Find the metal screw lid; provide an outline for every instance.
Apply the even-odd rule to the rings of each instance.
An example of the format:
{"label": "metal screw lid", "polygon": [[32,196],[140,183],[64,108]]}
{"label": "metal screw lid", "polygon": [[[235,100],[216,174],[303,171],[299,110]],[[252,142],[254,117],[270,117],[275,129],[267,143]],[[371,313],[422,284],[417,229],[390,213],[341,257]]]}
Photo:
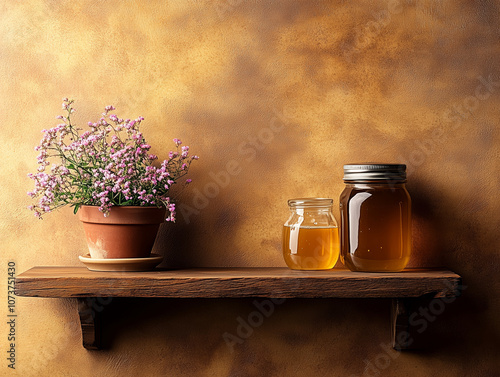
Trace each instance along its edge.
{"label": "metal screw lid", "polygon": [[350,164],[344,165],[344,182],[359,181],[377,181],[388,180],[394,182],[406,182],[406,164],[378,163],[361,163],[359,164]]}

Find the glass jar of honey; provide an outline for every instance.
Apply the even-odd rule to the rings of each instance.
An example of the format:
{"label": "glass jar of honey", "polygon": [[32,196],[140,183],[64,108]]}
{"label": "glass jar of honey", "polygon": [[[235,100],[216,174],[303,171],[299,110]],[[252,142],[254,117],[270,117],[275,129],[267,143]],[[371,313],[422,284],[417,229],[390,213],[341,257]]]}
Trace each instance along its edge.
{"label": "glass jar of honey", "polygon": [[411,252],[411,199],[405,185],[406,181],[406,164],[350,164],[344,166],[344,181],[346,186],[340,197],[341,229],[341,262],[352,271],[379,272],[395,272],[403,270],[406,266],[409,260]]}
{"label": "glass jar of honey", "polygon": [[332,211],[333,200],[324,198],[304,198],[300,199],[292,199],[288,201],[290,216],[284,225],[283,230],[283,254],[285,262],[290,269],[301,270],[323,270],[333,268],[338,259],[340,251],[340,246],[338,229],[338,225]]}

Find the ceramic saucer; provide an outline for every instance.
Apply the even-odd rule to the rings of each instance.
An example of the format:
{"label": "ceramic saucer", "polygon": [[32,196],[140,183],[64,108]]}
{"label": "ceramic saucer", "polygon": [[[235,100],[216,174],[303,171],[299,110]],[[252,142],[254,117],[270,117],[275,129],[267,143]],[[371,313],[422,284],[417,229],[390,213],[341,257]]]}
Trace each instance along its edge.
{"label": "ceramic saucer", "polygon": [[141,258],[117,258],[103,259],[91,258],[89,254],[83,256],[79,256],[80,261],[84,263],[90,271],[129,271],[134,272],[145,271],[149,271],[153,269],[164,259],[162,255],[151,253],[151,257]]}

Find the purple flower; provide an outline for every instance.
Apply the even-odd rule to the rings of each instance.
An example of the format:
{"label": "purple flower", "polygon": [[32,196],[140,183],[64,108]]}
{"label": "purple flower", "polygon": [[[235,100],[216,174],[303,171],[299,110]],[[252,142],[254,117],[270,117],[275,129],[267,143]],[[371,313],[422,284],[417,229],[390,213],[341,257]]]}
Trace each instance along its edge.
{"label": "purple flower", "polygon": [[[75,126],[70,116],[75,110],[72,106],[74,101],[64,98],[63,106],[68,116],[57,116],[65,122],[52,128],[43,130],[43,138],[35,149],[39,153],[37,157],[38,168],[36,173],[27,176],[34,181],[34,189],[27,194],[38,202],[29,207],[38,218],[58,207],[68,204],[88,204],[97,206],[106,217],[115,205],[164,205],[168,210],[167,221],[175,221],[175,204],[171,202],[169,191],[174,183],[186,174],[193,159],[199,158],[194,156],[187,160],[189,149],[188,145],[179,148],[182,143],[179,139],[173,139],[178,151],[169,152],[169,158],[157,166],[152,163],[159,158],[155,155],[147,153],[152,148],[145,140],[139,128],[144,119],[141,115],[134,120],[120,118],[115,114],[108,115],[110,111],[115,110],[114,106],[106,106],[102,115],[96,122],[87,122],[88,127],[85,131]],[[51,165],[49,173],[44,170]],[[185,183],[190,183],[192,179],[187,179]]]}

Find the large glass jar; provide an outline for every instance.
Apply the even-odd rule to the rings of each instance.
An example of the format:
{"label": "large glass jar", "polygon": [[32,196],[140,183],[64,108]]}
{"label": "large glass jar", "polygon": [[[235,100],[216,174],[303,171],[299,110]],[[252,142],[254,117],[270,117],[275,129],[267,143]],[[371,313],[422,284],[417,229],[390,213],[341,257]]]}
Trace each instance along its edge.
{"label": "large glass jar", "polygon": [[341,227],[341,262],[352,271],[381,272],[395,272],[403,270],[406,266],[409,260],[411,252],[411,198],[405,186],[406,178],[406,164],[350,164],[344,166],[344,180],[346,186],[340,197]]}
{"label": "large glass jar", "polygon": [[333,268],[338,259],[340,251],[340,247],[337,221],[334,217],[332,210],[333,200],[324,198],[304,198],[300,199],[292,199],[288,201],[290,216],[284,225],[283,230],[283,254],[285,262],[289,268],[297,270],[323,270]]}

